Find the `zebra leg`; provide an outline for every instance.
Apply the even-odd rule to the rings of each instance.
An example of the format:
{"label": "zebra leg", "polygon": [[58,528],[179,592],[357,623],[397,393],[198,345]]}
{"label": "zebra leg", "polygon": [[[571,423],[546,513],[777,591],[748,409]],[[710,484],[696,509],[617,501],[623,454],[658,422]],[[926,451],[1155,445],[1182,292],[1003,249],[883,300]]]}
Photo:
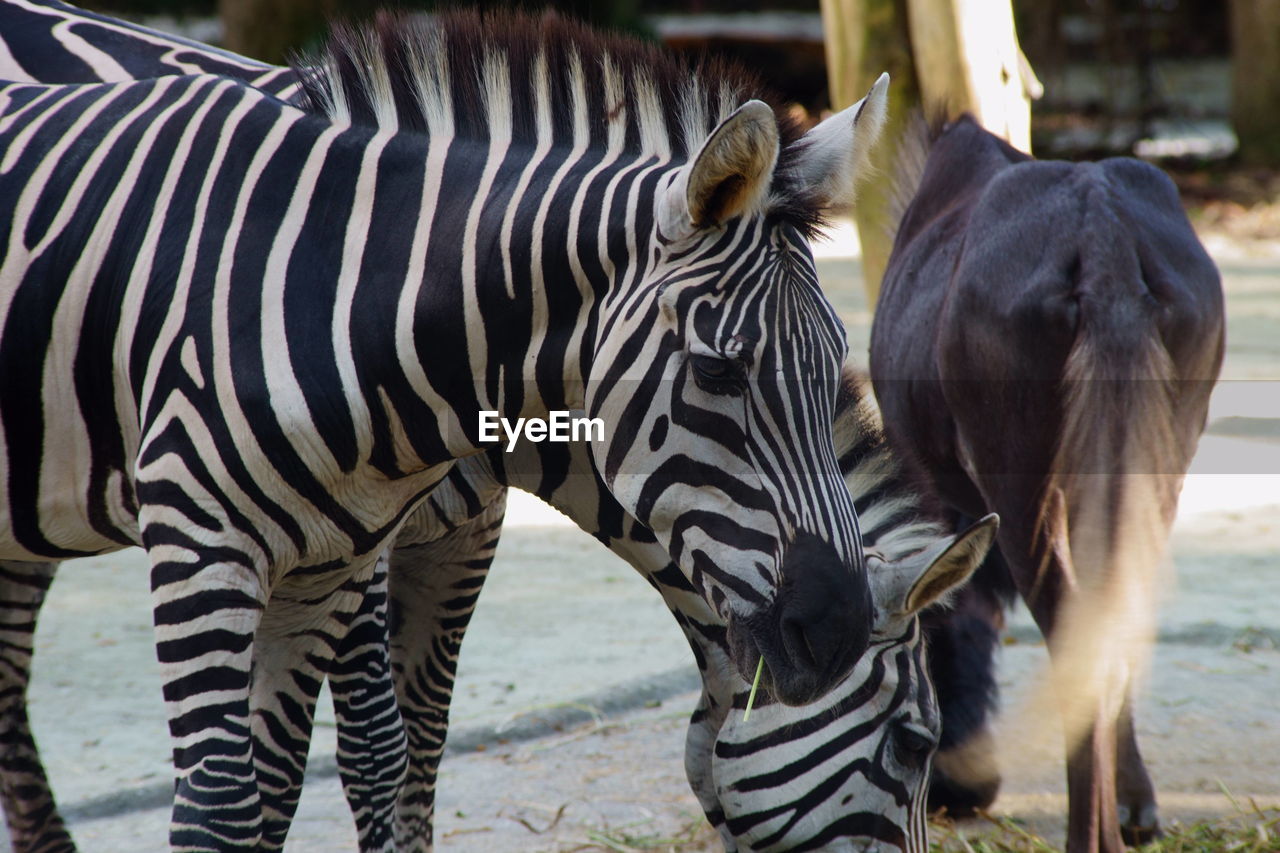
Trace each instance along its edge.
{"label": "zebra leg", "polygon": [[448,726],[448,715],[460,647],[496,549],[506,505],[505,490],[478,515],[440,539],[423,544],[394,548],[390,569],[391,656],[397,694],[409,744],[409,769],[397,808],[396,850],[424,853],[433,849],[434,793]]}
{"label": "zebra leg", "polygon": [[58,851],[74,851],[75,847],[59,813],[29,723],[26,698],[32,662],[33,644],[38,614],[57,568],[58,563],[16,562],[0,562],[0,607],[4,614],[0,629],[0,787],[12,848],[19,853],[54,853]]}
{"label": "zebra leg", "polygon": [[370,559],[335,578],[333,571],[314,576],[302,570],[295,576],[287,576],[273,591],[268,608],[263,615],[254,644],[252,722],[256,776],[262,800],[263,820],[263,849],[281,849],[299,802],[318,695],[336,654],[364,600],[376,559]]}
{"label": "zebra leg", "polygon": [[1139,750],[1134,729],[1132,700],[1131,696],[1125,703],[1117,720],[1116,729],[1117,746],[1116,787],[1121,835],[1126,844],[1136,846],[1147,843],[1163,835],[1159,825],[1157,804],[1154,787]]}
{"label": "zebra leg", "polygon": [[[990,718],[998,706],[995,653],[1004,624],[1004,610],[1017,594],[1006,563],[994,548],[969,582],[955,593],[950,607],[930,609],[920,616],[926,640],[927,662],[943,721],[938,752],[933,759],[928,799],[929,812],[944,810],[952,817],[968,817],[990,806],[997,796],[1001,782]],[[960,529],[973,520],[962,517],[956,521]]]}
{"label": "zebra leg", "polygon": [[388,554],[379,557],[362,608],[353,620],[330,672],[329,680],[338,726],[338,767],[345,794],[355,820],[361,851],[394,851],[396,802],[405,780],[407,761],[407,742],[393,682],[388,645]]}
{"label": "zebra leg", "polygon": [[690,786],[697,797],[709,823],[720,834],[726,853],[737,853],[737,843],[726,824],[726,817],[717,794],[713,775],[712,762],[716,740],[728,710],[727,705],[717,705],[704,687],[697,706],[691,716],[686,734],[685,757],[685,770]]}
{"label": "zebra leg", "polygon": [[[169,841],[174,850],[192,851],[257,850],[262,844],[262,804],[256,779],[250,717],[254,639],[264,607],[252,567],[245,565],[205,565],[194,571],[188,555],[204,553],[196,547],[176,549],[171,560],[165,549],[151,544],[153,596],[158,655],[171,732],[177,778]],[[203,583],[184,583],[198,572]]]}

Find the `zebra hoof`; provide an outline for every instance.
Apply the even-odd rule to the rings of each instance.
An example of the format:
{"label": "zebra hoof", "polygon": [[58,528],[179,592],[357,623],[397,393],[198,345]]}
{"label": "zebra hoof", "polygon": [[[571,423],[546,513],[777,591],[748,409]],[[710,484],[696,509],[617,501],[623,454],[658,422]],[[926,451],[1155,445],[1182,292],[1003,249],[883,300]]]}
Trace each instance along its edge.
{"label": "zebra hoof", "polygon": [[976,734],[963,744],[940,751],[934,756],[928,800],[929,812],[945,811],[949,817],[960,818],[972,817],[979,811],[988,808],[995,800],[1001,784],[1001,777],[994,758],[994,740],[989,732],[983,731]]}

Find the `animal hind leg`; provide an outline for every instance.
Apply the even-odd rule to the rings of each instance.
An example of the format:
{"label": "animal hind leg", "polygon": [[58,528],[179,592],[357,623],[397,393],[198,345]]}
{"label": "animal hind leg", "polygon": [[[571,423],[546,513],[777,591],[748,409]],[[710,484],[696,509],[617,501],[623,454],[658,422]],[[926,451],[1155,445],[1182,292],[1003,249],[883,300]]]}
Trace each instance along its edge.
{"label": "animal hind leg", "polygon": [[1116,725],[1117,754],[1116,759],[1116,790],[1118,801],[1117,814],[1121,835],[1126,844],[1138,846],[1161,836],[1155,792],[1154,787],[1138,747],[1134,726],[1132,701],[1131,697],[1123,706]]}
{"label": "animal hind leg", "polygon": [[391,657],[396,689],[409,746],[408,774],[397,807],[396,850],[427,853],[433,849],[434,801],[438,772],[447,734],[449,713],[460,647],[495,553],[505,511],[504,491],[480,513],[442,538],[421,544],[399,545],[392,552],[390,572]]}
{"label": "animal hind leg", "polygon": [[[1117,817],[1116,780],[1116,722],[1113,698],[1104,688],[1094,699],[1094,707],[1083,710],[1077,707],[1067,718],[1067,790],[1068,796],[1067,853],[1119,853],[1124,850]],[[1059,669],[1062,649],[1055,654],[1055,639],[1052,617],[1046,618],[1044,599],[1030,609],[1048,640],[1052,666]],[[1062,691],[1072,691],[1071,684],[1059,683],[1060,700],[1068,697]]]}
{"label": "animal hind leg", "polygon": [[336,654],[366,596],[376,559],[369,558],[345,571],[310,575],[304,569],[295,577],[286,576],[273,592],[254,643],[253,676],[253,756],[264,814],[262,849],[281,849],[299,801],[318,695]]}
{"label": "animal hind leg", "polygon": [[1101,711],[1093,723],[1068,750],[1067,767],[1069,803],[1067,853],[1118,853],[1125,849],[1117,818],[1115,782],[1115,724]]}
{"label": "animal hind leg", "polygon": [[10,562],[0,562],[0,793],[13,849],[18,852],[67,853],[76,849],[60,815],[30,727],[27,706],[27,689],[31,672],[33,645],[37,618],[57,567],[58,563]]}
{"label": "animal hind leg", "polygon": [[[1045,505],[1042,527],[1020,520],[1016,503],[1003,507],[1002,518],[1015,520],[1002,525],[999,544],[1008,561],[1019,592],[1048,643],[1051,663],[1060,676],[1077,677],[1082,674],[1066,672],[1067,661],[1081,662],[1080,649],[1062,649],[1061,619],[1081,594],[1073,566],[1067,526],[1065,500],[1060,490],[1052,491]],[[1105,678],[1092,706],[1074,710],[1068,722],[1067,769],[1068,805],[1067,853],[1118,853],[1124,849],[1117,819],[1116,790],[1116,712],[1120,704],[1111,691],[1121,686]],[[1069,684],[1058,683],[1059,699],[1065,711],[1073,689]]]}
{"label": "animal hind leg", "polygon": [[392,676],[389,653],[388,574],[389,555],[384,553],[378,560],[360,612],[356,614],[337,655],[329,676],[338,734],[337,764],[344,792],[355,819],[361,852],[395,850],[395,821],[397,800],[405,779],[407,763],[407,743]]}

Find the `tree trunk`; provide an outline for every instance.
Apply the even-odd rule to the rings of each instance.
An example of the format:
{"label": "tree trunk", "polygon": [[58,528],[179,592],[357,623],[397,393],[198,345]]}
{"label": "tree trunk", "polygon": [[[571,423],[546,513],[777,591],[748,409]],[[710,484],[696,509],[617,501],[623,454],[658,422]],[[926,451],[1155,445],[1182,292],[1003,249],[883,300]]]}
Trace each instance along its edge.
{"label": "tree trunk", "polygon": [[874,171],[861,186],[853,212],[861,246],[862,268],[869,306],[874,308],[881,280],[892,246],[888,234],[893,223],[889,221],[889,205],[897,145],[910,110],[920,102],[910,50],[905,0],[822,0],[821,7],[824,27],[830,95],[833,109],[838,110],[849,106],[864,96],[880,73],[887,71],[890,75],[888,118],[882,139],[869,156]]}
{"label": "tree trunk", "polygon": [[1022,151],[1030,151],[1030,104],[1028,93],[1038,94],[1038,86],[1019,48],[1010,0],[908,0],[911,42],[923,101],[928,112],[943,111],[949,118],[970,111],[984,127]]}
{"label": "tree trunk", "polygon": [[988,128],[1023,150],[1030,151],[1030,113],[1028,96],[1039,97],[1039,85],[1018,46],[1010,0],[821,0],[832,107],[840,109],[858,100],[882,70],[891,73],[889,120],[883,141],[871,158],[877,172],[863,186],[854,215],[862,245],[862,265],[869,303],[873,308],[892,245],[887,236],[892,225],[888,215],[897,144],[910,109],[922,106],[930,119],[939,113],[948,118],[970,111]]}
{"label": "tree trunk", "polygon": [[1250,165],[1280,167],[1280,0],[1233,0],[1230,4],[1233,66],[1232,121],[1239,141],[1241,160]]}
{"label": "tree trunk", "polygon": [[325,36],[328,20],[356,13],[363,4],[349,0],[218,0],[218,9],[224,30],[224,45],[228,50],[273,64],[284,64],[294,52],[316,45]]}

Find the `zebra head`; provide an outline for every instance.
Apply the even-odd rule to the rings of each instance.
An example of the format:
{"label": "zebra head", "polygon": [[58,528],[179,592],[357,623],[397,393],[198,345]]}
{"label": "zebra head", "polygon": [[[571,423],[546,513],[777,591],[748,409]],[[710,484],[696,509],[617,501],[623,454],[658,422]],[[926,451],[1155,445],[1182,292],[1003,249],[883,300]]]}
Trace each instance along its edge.
{"label": "zebra head", "polygon": [[816,213],[847,201],[854,179],[883,123],[888,79],[885,74],[862,101],[787,144],[779,143],[779,120],[765,103],[750,100],[721,121],[687,160],[657,176],[649,240],[636,254],[645,257],[634,285],[614,288],[623,296],[603,310],[595,365],[585,391],[587,410],[607,424],[606,440],[592,445],[598,468],[619,502],[650,529],[703,596],[729,624],[739,671],[752,674],[763,656],[773,695],[793,705],[811,701],[844,677],[867,646],[871,609],[855,511],[838,469],[832,441],[833,409],[847,347],[844,329],[820,288],[806,237],[812,223],[797,219],[796,209]]}
{"label": "zebra head", "polygon": [[[927,853],[926,810],[930,763],[939,739],[941,721],[927,667],[918,614],[968,580],[994,542],[998,519],[990,514],[962,533],[938,539],[923,549],[894,560],[879,552],[869,552],[867,562],[876,613],[870,645],[848,678],[820,700],[801,709],[773,703],[757,708],[748,720],[732,711],[719,731],[711,764],[716,796],[725,820],[720,826],[728,850],[773,851],[819,850]],[[743,699],[749,686],[743,683],[739,691]]]}

